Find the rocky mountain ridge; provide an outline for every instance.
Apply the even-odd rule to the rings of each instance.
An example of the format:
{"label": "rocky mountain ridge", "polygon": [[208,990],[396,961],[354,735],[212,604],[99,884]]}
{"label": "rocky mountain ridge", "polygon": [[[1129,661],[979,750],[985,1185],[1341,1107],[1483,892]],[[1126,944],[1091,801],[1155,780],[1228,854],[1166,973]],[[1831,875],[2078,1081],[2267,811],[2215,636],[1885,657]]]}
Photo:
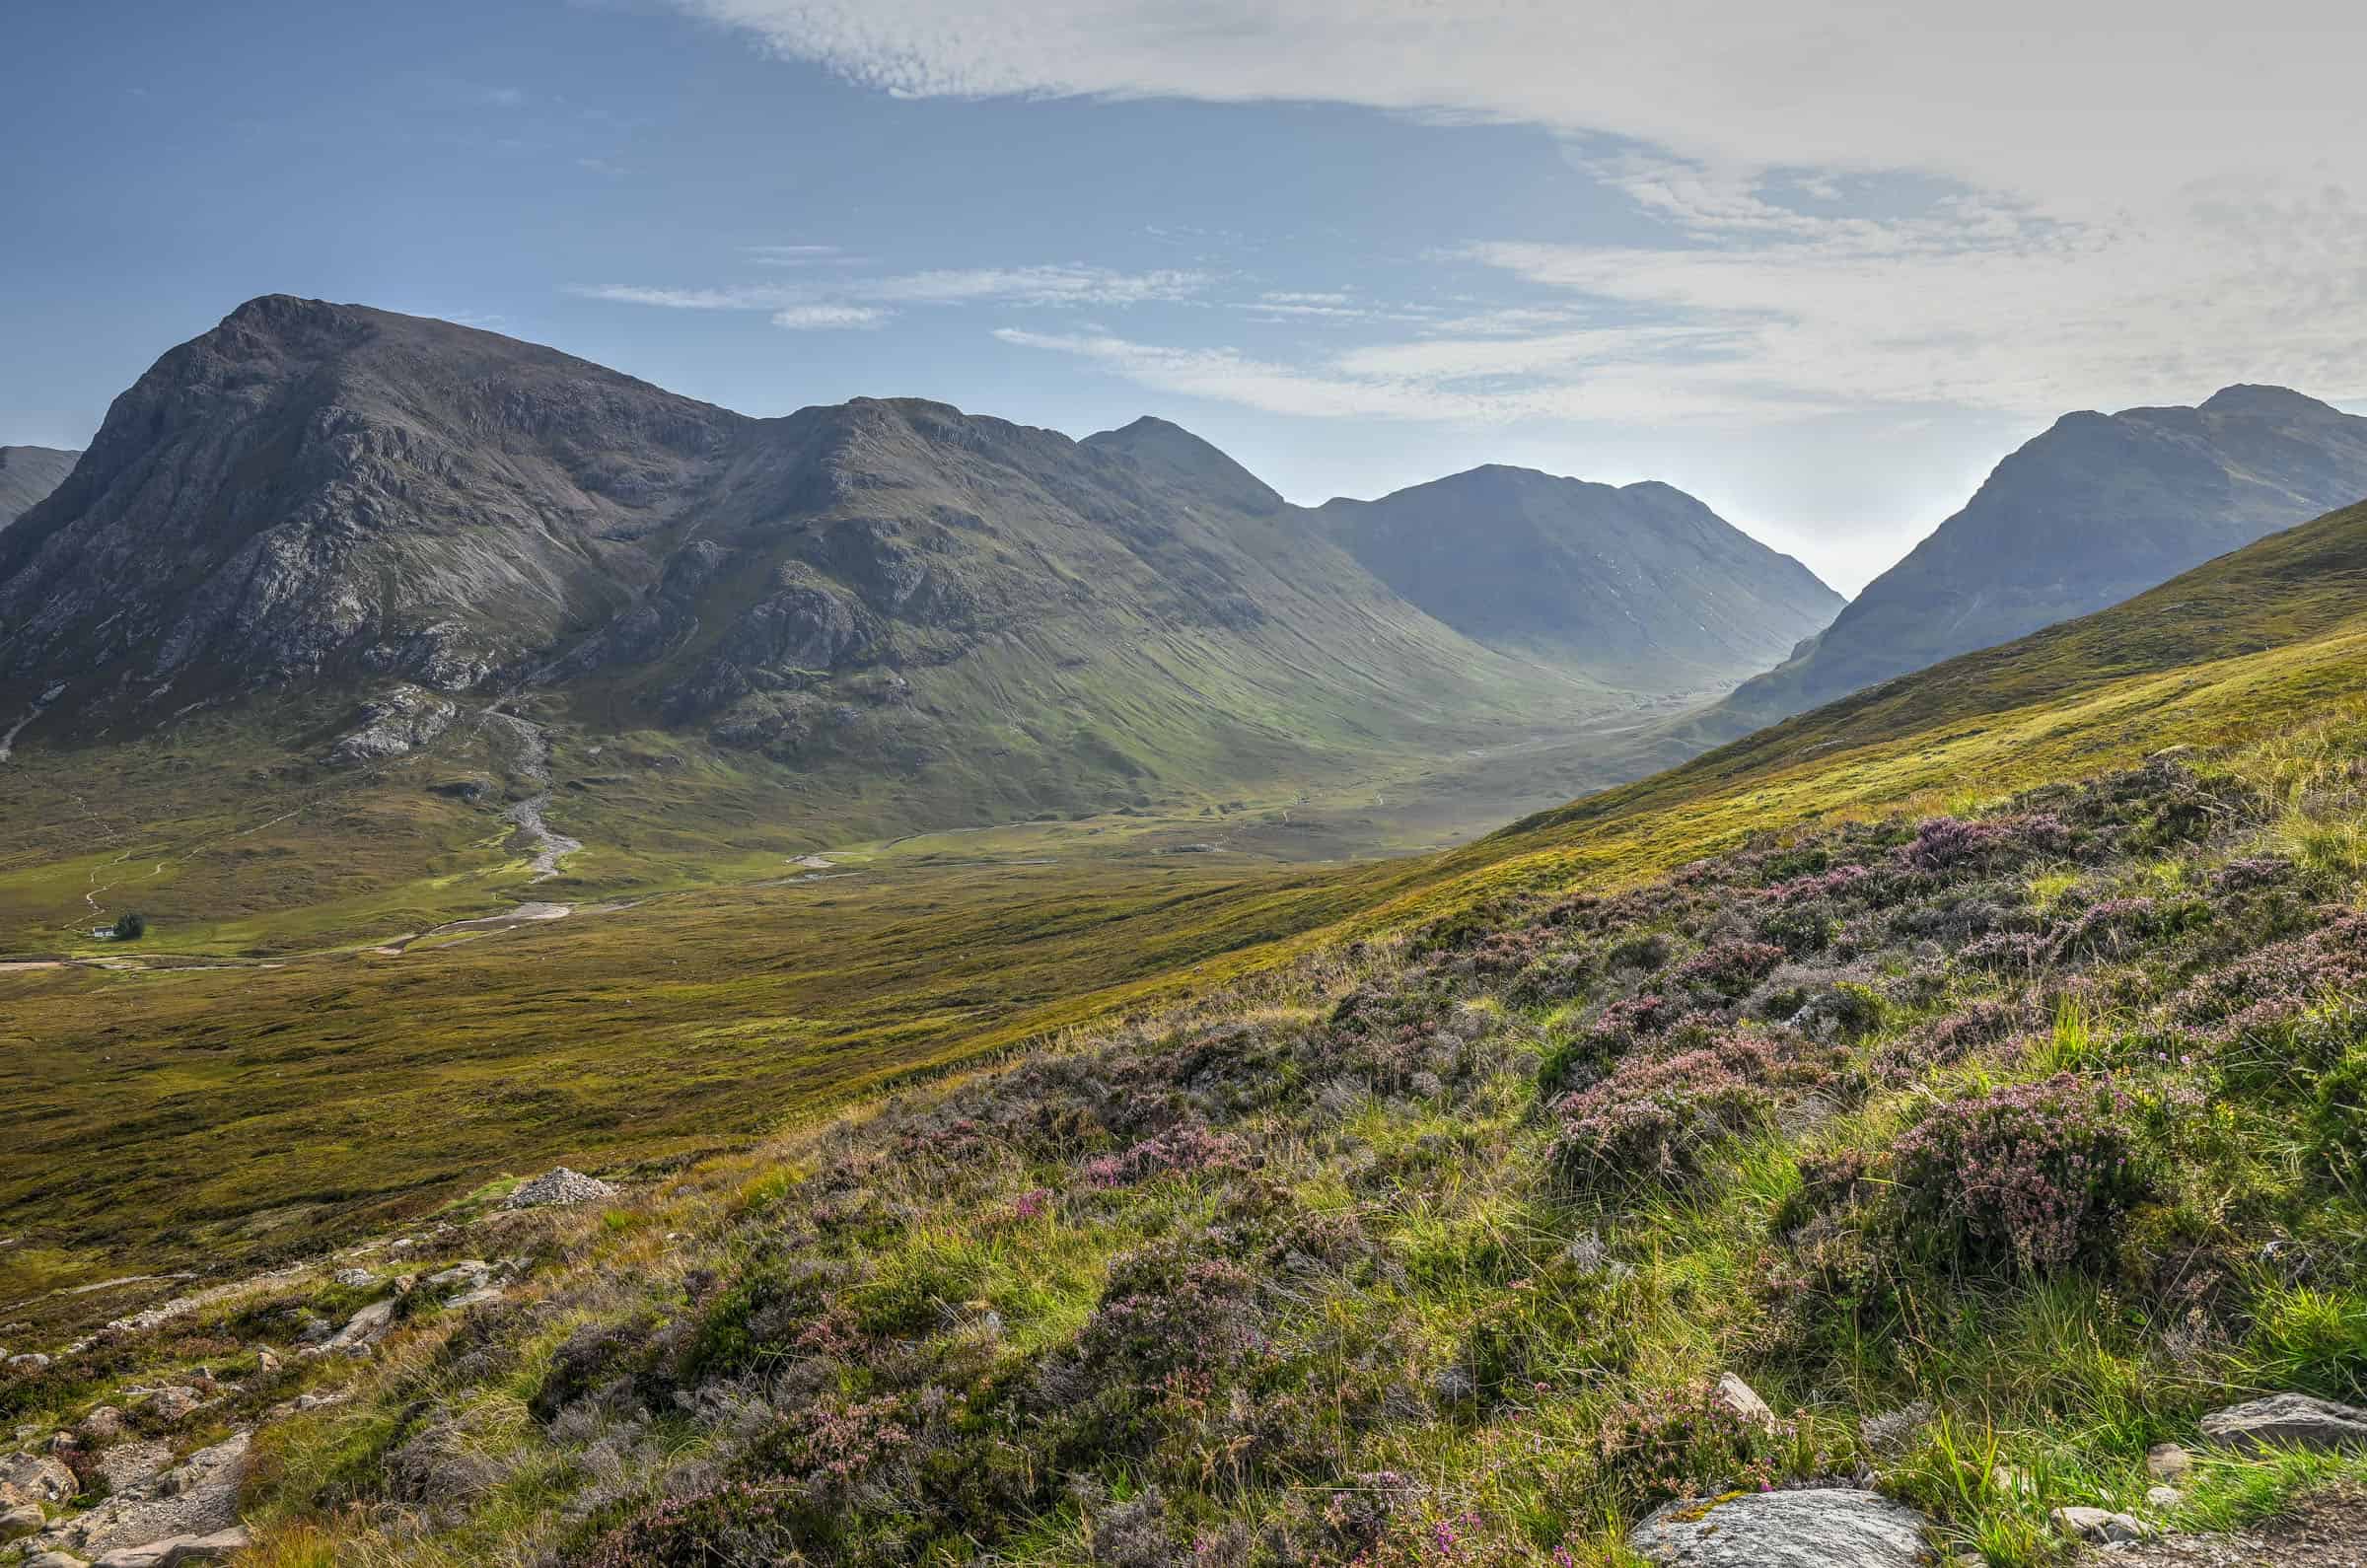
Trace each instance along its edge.
{"label": "rocky mountain ridge", "polygon": [[77,452],[34,446],[0,446],[0,529],[4,529],[62,483],[79,456]]}
{"label": "rocky mountain ridge", "polygon": [[2205,561],[2367,496],[2367,420],[2283,388],[2238,385],[2224,389],[2195,407],[2138,407],[2116,413],[2072,412],[2002,461],[1970,501],[1839,612],[1830,625],[1780,666],[1742,687],[1710,713],[1709,729],[1727,739],[1886,679],[2121,602]]}

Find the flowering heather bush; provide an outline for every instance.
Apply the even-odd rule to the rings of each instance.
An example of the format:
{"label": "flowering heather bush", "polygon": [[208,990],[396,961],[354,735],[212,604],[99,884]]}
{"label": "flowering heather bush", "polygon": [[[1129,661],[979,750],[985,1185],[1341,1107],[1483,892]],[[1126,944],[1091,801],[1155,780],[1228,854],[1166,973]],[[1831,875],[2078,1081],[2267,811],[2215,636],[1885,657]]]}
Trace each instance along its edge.
{"label": "flowering heather bush", "polygon": [[2171,1001],[2168,1010],[2173,1021],[2197,1028],[2222,1042],[2289,1021],[2326,998],[2367,986],[2367,915],[2352,914],[2302,937],[2288,939],[2257,951],[2193,982]]}
{"label": "flowering heather bush", "polygon": [[1716,1145],[1770,1120],[1777,1105],[1776,1088],[1813,1086],[1830,1075],[1811,1058],[1788,1058],[1771,1037],[1735,1033],[1703,1047],[1665,1057],[1630,1056],[1599,1083],[1563,1099],[1553,1107],[1560,1124],[1552,1145],[1555,1160],[1566,1174],[1584,1180],[1685,1179],[1699,1174],[1703,1157]]}
{"label": "flowering heather bush", "polygon": [[1950,818],[1932,819],[1921,823],[1914,839],[1899,851],[1900,859],[1915,869],[1937,872],[1980,871],[1994,873],[2036,858],[2063,856],[2071,852],[2075,842],[2073,831],[2054,814],[2043,813],[2026,816],[2008,816],[1972,820]]}
{"label": "flowering heather bush", "polygon": [[1893,1147],[1894,1195],[1910,1247],[1954,1261],[2039,1273],[2109,1250],[2115,1222],[2147,1191],[2129,1128],[2135,1105],[2114,1083],[2064,1074],[2042,1082],[2006,1087],[1988,1095],[1936,1105]]}
{"label": "flowering heather bush", "polygon": [[1101,1302],[1079,1336],[1077,1360],[1092,1380],[1149,1386],[1178,1373],[1205,1373],[1238,1365],[1264,1347],[1255,1302],[1256,1281],[1245,1268],[1229,1259],[1193,1254],[1178,1243],[1161,1243],[1122,1256],[1112,1265]]}
{"label": "flowering heather bush", "polygon": [[2035,933],[2002,930],[1977,938],[1959,950],[1957,962],[1969,968],[1995,973],[2028,973],[2045,966],[2052,953],[2052,944]]}
{"label": "flowering heather bush", "polygon": [[1188,1124],[1164,1131],[1140,1142],[1120,1154],[1100,1156],[1086,1163],[1083,1174],[1089,1184],[1104,1188],[1129,1186],[1160,1176],[1185,1176],[1208,1171],[1246,1172],[1255,1168],[1256,1162],[1241,1138],[1212,1131],[1202,1125]]}
{"label": "flowering heather bush", "polygon": [[1776,1441],[1790,1434],[1781,1422],[1773,1431],[1751,1422],[1715,1395],[1714,1386],[1704,1381],[1677,1391],[1642,1394],[1612,1409],[1596,1437],[1596,1458],[1599,1470],[1634,1512],[1641,1513],[1665,1501],[1747,1489],[1765,1489],[1779,1478],[1774,1464]]}
{"label": "flowering heather bush", "polygon": [[1901,1083],[1929,1069],[1957,1064],[1980,1047],[2002,1040],[2037,1022],[2035,1012],[2025,1005],[1989,999],[1974,1001],[1955,1012],[1906,1032],[1883,1047],[1877,1059],[1877,1071],[1888,1081]]}
{"label": "flowering heather bush", "polygon": [[1874,873],[1863,865],[1847,864],[1778,883],[1761,890],[1761,896],[1774,903],[1789,904],[1844,897],[1864,889],[1874,879]]}
{"label": "flowering heather bush", "polygon": [[686,1497],[664,1500],[648,1508],[601,1538],[579,1561],[583,1568],[712,1568],[725,1563],[794,1560],[798,1544],[789,1521],[786,1486],[738,1481]]}
{"label": "flowering heather bush", "polygon": [[1735,940],[1716,943],[1678,967],[1672,979],[1678,984],[1704,987],[1732,999],[1741,997],[1787,957],[1782,947],[1754,941]]}
{"label": "flowering heather bush", "polygon": [[2296,868],[2292,860],[2279,856],[2237,858],[2222,865],[2212,877],[2211,888],[2215,893],[2225,894],[2249,891],[2286,884],[2293,880]]}

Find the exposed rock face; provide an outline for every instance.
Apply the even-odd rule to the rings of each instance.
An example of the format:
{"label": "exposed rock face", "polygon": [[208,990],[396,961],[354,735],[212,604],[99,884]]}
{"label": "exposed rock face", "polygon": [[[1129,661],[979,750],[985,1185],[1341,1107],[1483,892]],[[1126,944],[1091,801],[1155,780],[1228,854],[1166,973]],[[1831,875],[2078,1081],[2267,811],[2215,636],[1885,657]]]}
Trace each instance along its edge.
{"label": "exposed rock face", "polygon": [[[36,1540],[45,1549],[61,1549],[80,1554],[107,1553],[101,1561],[116,1560],[113,1554],[127,1548],[151,1550],[153,1556],[126,1556],[120,1560],[133,1564],[219,1560],[228,1555],[228,1547],[211,1556],[188,1554],[204,1548],[181,1544],[216,1537],[238,1529],[238,1492],[248,1467],[250,1435],[243,1432],[191,1456],[183,1464],[127,1487],[87,1512],[66,1520]],[[171,1555],[178,1546],[183,1555]]]}
{"label": "exposed rock face", "polygon": [[399,757],[432,742],[448,729],[459,712],[454,703],[414,685],[399,685],[364,704],[357,717],[356,727],[333,744],[326,758],[333,765],[350,766]]}
{"label": "exposed rock face", "polygon": [[2204,1416],[2198,1424],[2203,1437],[2216,1445],[2242,1449],[2285,1447],[2319,1450],[2367,1449],[2367,1409],[2288,1391],[2227,1407]]}
{"label": "exposed rock face", "polygon": [[1394,493],[1374,502],[1332,501],[1313,516],[1367,568],[1415,605],[1472,639],[1506,651],[1558,653],[1618,680],[1682,670],[1702,685],[1761,670],[1830,622],[1843,601],[1799,562],[1752,539],[1689,495],[1657,481],[1614,487],[1493,464]]}
{"label": "exposed rock face", "polygon": [[1872,684],[2119,603],[2218,555],[2367,497],[2367,421],[2282,388],[2230,387],[2199,405],[2070,414],[2003,461],[1966,506],[1859,595],[1806,650],[1728,699],[1715,730],[1732,736]]}
{"label": "exposed rock face", "polygon": [[563,1167],[559,1167],[522,1184],[504,1199],[501,1206],[511,1210],[603,1201],[615,1194],[616,1189],[610,1184]]}
{"label": "exposed rock face", "polygon": [[1924,1543],[1924,1521],[1915,1511],[1871,1492],[1843,1488],[1739,1494],[1728,1500],[1699,1499],[1669,1505],[1651,1516],[1629,1535],[1628,1548],[1648,1561],[1687,1568],[1908,1568],[1934,1560]]}
{"label": "exposed rock face", "polygon": [[64,450],[27,446],[0,446],[0,529],[5,529],[63,482],[81,454]]}
{"label": "exposed rock face", "polygon": [[69,1467],[52,1457],[19,1453],[0,1459],[0,1505],[58,1503],[75,1496],[80,1487]]}

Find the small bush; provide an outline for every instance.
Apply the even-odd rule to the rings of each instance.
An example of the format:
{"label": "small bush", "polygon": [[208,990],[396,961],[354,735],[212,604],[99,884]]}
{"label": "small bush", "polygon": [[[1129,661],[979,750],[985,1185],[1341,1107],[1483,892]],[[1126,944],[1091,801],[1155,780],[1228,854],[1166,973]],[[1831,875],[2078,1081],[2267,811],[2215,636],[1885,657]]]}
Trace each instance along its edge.
{"label": "small bush", "polygon": [[147,928],[144,916],[136,912],[128,912],[118,917],[110,929],[112,940],[128,942],[142,940]]}
{"label": "small bush", "polygon": [[2040,1273],[2109,1249],[2115,1221],[2146,1192],[2127,1128],[2135,1109],[2128,1097],[2109,1080],[2091,1081],[2067,1074],[1935,1106],[1894,1147],[1894,1193],[1910,1249],[1955,1263]]}

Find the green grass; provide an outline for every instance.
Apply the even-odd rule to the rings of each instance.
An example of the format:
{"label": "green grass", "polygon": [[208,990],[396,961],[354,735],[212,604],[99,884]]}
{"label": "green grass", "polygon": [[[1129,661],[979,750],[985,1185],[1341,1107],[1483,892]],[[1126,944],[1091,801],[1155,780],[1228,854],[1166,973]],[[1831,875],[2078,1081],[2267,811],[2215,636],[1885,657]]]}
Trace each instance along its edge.
{"label": "green grass", "polygon": [[[1447,853],[1368,865],[1277,862],[1442,831],[1440,820],[1380,819],[1353,806],[1364,786],[1314,801],[1312,828],[1280,821],[1311,783],[1217,799],[1175,794],[1125,815],[886,846],[890,817],[833,832],[772,773],[650,733],[599,741],[559,720],[557,823],[589,844],[581,865],[532,893],[556,899],[647,898],[629,910],[418,946],[394,961],[366,951],[389,937],[499,908],[530,891],[489,813],[424,786],[503,765],[477,739],[361,779],[282,764],[334,732],[330,712],[271,704],[134,745],[73,752],[24,751],[0,847],[0,918],[32,952],[121,957],[70,933],[94,885],[107,912],[136,904],[152,921],[137,958],[250,959],[236,969],[0,973],[0,1090],[22,1108],[0,1166],[0,1222],[23,1250],[0,1258],[0,1302],[65,1283],[192,1262],[228,1269],[429,1209],[494,1175],[561,1159],[615,1168],[741,1147],[791,1120],[1081,1026],[1168,1004],[1348,938],[1376,935],[1533,889],[1620,886],[1765,832],[1981,796],[2123,763],[2169,744],[2260,745],[2248,765],[2270,769],[2292,734],[2367,698],[2367,631],[2359,624],[2367,509],[2354,509],[2241,552],[2120,608],[1913,677]],[[772,887],[791,856],[868,833],[861,877]],[[2300,812],[2278,830],[2318,862],[2349,866],[2352,827]],[[1389,781],[1430,774],[1434,796],[1469,789],[1487,759],[1403,761]],[[1575,762],[1549,746],[1507,760],[1514,794]],[[1248,847],[1238,856],[1153,853],[1222,832]],[[31,1310],[102,1312],[121,1301],[78,1298]]]}

